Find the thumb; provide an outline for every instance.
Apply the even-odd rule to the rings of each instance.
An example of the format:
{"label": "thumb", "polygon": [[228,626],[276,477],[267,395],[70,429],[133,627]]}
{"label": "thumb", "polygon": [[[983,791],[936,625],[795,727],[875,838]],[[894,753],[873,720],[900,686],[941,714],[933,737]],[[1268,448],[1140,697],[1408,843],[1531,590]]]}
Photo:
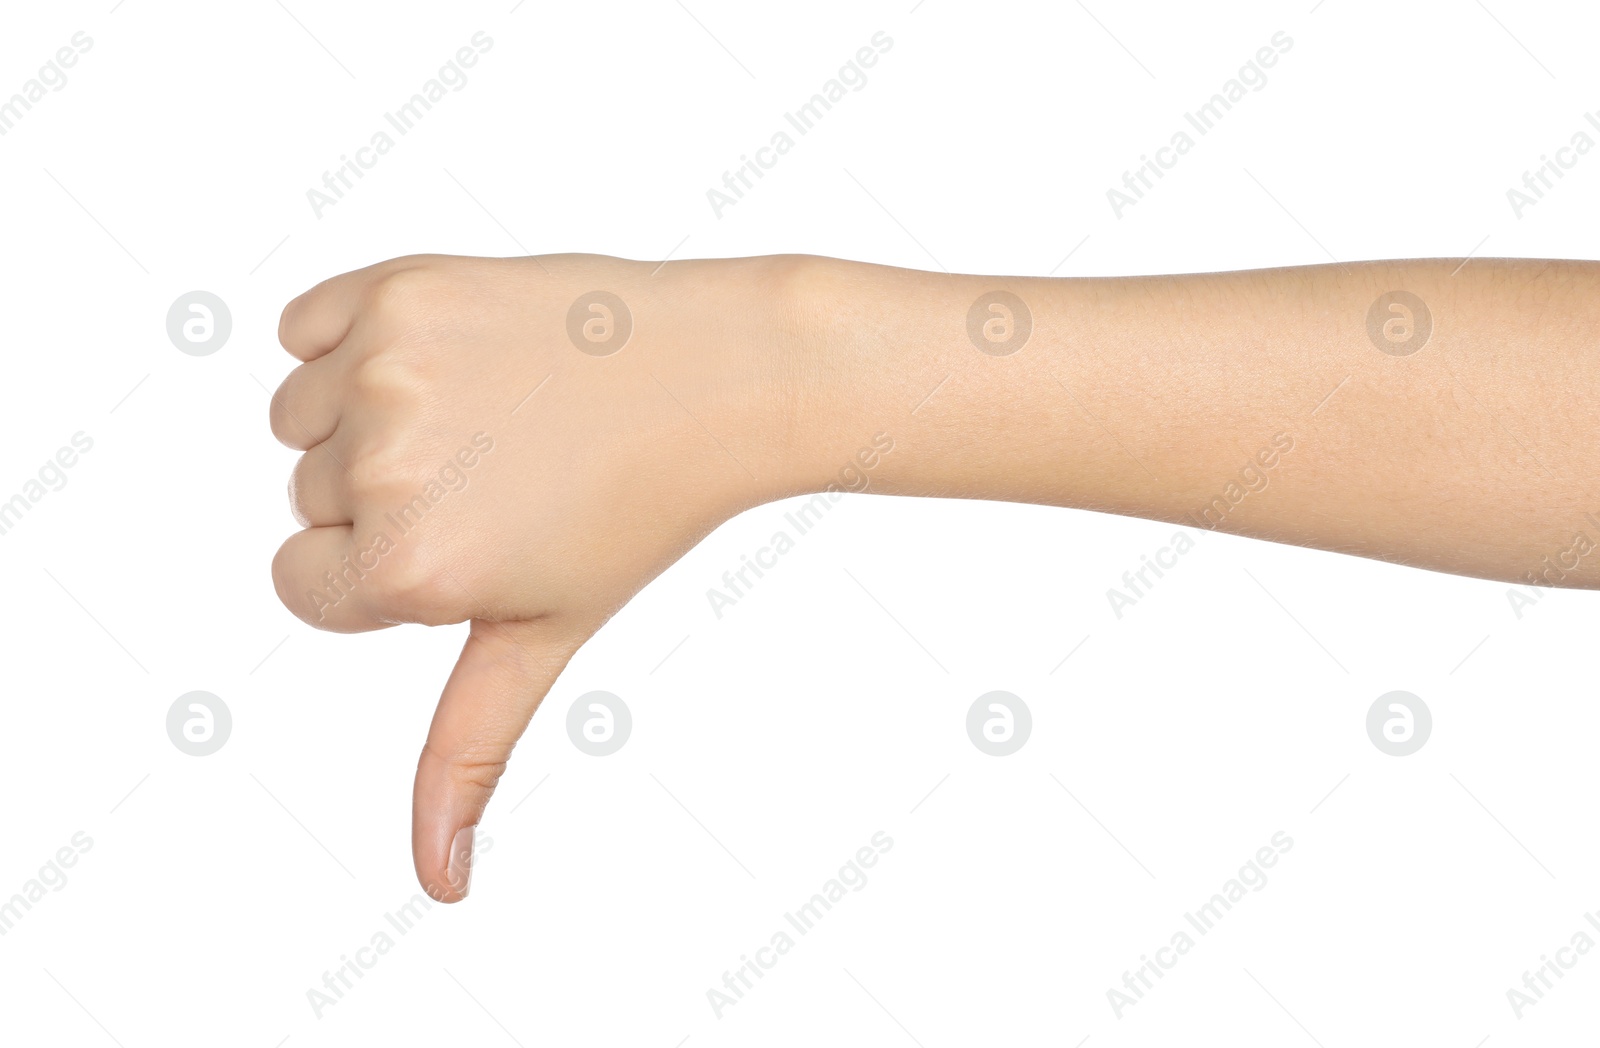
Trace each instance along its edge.
{"label": "thumb", "polygon": [[516,744],[543,698],[581,642],[561,637],[549,619],[519,622],[473,621],[467,641],[440,699],[419,761],[414,787],[413,822],[413,857],[419,881],[433,899],[449,903],[465,898],[469,889],[475,829]]}

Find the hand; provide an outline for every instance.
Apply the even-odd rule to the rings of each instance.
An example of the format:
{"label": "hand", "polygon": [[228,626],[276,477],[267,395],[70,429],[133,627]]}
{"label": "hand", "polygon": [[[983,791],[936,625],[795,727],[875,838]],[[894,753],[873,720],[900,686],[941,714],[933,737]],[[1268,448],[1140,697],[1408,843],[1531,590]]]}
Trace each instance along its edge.
{"label": "hand", "polygon": [[273,397],[271,426],[279,441],[305,452],[291,476],[292,509],[304,529],[285,542],[272,564],[277,595],[294,614],[317,628],[350,633],[405,623],[472,623],[466,645],[443,691],[418,767],[414,789],[413,852],[418,879],[436,900],[456,902],[468,891],[473,834],[518,737],[573,653],[629,598],[724,520],[748,507],[803,489],[788,461],[793,442],[785,394],[793,340],[785,335],[783,259],[652,263],[572,255],[509,259],[419,256],[398,259],[328,280],[288,304],[280,322],[280,341],[301,363]]}

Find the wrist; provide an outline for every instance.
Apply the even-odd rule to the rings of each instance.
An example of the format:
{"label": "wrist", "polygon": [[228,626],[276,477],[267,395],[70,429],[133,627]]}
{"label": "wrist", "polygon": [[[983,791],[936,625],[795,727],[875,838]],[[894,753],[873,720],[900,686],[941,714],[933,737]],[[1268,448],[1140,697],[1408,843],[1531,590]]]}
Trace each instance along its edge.
{"label": "wrist", "polygon": [[[1104,462],[1125,463],[1127,454],[1066,383],[1086,384],[1079,347],[1097,343],[1091,319],[1098,307],[1093,284],[1071,280],[946,274],[811,256],[787,256],[784,292],[794,363],[794,462],[807,491],[834,489],[902,495],[980,498],[1033,502],[1077,502]],[[1084,397],[1127,396],[1117,361],[1098,362]]]}
{"label": "wrist", "polygon": [[935,276],[813,255],[781,255],[764,260],[772,329],[778,333],[773,345],[777,370],[784,378],[775,394],[773,418],[784,429],[779,456],[785,489],[776,496],[880,490],[891,473],[900,438],[908,431],[908,405],[898,403],[931,364],[912,353],[906,342],[914,330],[916,308],[894,300],[904,278]]}
{"label": "wrist", "polygon": [[785,406],[792,420],[787,471],[798,483],[792,494],[841,491],[915,495],[951,494],[943,474],[960,445],[973,446],[975,430],[958,431],[976,406],[954,401],[951,394],[970,367],[995,361],[979,353],[965,335],[966,316],[979,279],[814,256],[779,257],[784,342],[791,388]]}

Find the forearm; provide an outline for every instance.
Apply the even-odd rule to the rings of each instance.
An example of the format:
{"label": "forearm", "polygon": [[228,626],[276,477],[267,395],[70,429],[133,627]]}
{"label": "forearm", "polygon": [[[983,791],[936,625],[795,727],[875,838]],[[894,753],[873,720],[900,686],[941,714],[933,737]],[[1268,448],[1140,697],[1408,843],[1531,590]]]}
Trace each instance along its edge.
{"label": "forearm", "polygon": [[[1600,487],[1588,481],[1600,458],[1600,382],[1589,364],[1600,323],[1600,264],[1531,261],[1373,263],[1188,276],[1104,279],[1032,279],[955,276],[813,259],[799,268],[804,364],[796,410],[813,486],[827,483],[856,442],[879,430],[892,435],[895,450],[870,472],[870,491],[1047,503],[1147,517],[1474,575],[1527,582],[1529,572],[1566,585],[1600,585],[1600,554],[1585,557],[1589,540],[1600,542]],[[1032,318],[1027,342],[1004,356],[982,351],[969,334],[969,309],[994,290],[1017,295]],[[1433,330],[1419,350],[1403,311],[1380,310],[1369,333],[1369,312],[1381,295],[1405,289],[1425,303]],[[986,349],[1004,351],[1023,325],[1016,316],[978,311],[995,319]]]}

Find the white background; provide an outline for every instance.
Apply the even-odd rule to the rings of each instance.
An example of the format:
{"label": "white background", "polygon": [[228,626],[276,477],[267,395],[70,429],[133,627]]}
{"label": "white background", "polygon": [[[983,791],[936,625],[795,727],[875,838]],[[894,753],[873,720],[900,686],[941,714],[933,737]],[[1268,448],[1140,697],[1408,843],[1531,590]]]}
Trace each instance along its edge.
{"label": "white background", "polygon": [[[0,392],[0,500],[15,494],[79,430],[95,446],[0,544],[6,708],[0,739],[0,900],[20,891],[79,830],[94,844],[0,940],[0,1041],[19,1044],[775,1044],[1478,1045],[1570,1043],[1598,1017],[1600,956],[1588,956],[1519,1020],[1505,995],[1600,909],[1594,836],[1592,597],[1555,591],[1517,617],[1504,586],[1211,534],[1119,621],[1105,592],[1174,535],[1172,526],[1037,507],[850,497],[719,621],[704,593],[779,526],[783,504],[736,518],[650,586],[579,654],[537,716],[491,807],[470,900],[432,910],[319,1019],[306,994],[416,892],[408,844],[414,758],[463,630],[406,628],[357,637],[316,634],[278,605],[269,558],[293,527],[283,489],[294,458],[266,430],[268,395],[293,364],[274,339],[281,304],[322,278],[397,254],[588,251],[651,259],[806,251],[930,269],[1071,276],[1211,270],[1413,255],[1591,257],[1600,159],[1585,159],[1520,219],[1505,192],[1581,128],[1596,91],[1593,16],[1578,3],[1058,4],[937,0],[767,6],[716,0],[605,5],[463,0],[447,4],[99,2],[10,5],[0,37],[0,98],[16,90],[80,29],[94,46],[0,142],[6,354]],[[494,48],[345,199],[316,218],[305,194],[481,29]],[[881,29],[894,47],[746,198],[717,219],[705,194]],[[1294,47],[1153,192],[1118,219],[1105,195],[1281,29]],[[720,1019],[705,996],[880,829],[895,843],[853,892]],[[1269,876],[1121,1019],[1106,995],[1280,830],[1295,842]],[[628,745],[604,759],[578,753],[563,725],[574,698],[596,688],[622,695],[635,717]],[[1386,757],[1366,737],[1367,707],[1394,688],[1415,692],[1434,712],[1433,738],[1413,757]],[[235,722],[226,747],[203,759],[179,753],[164,729],[172,700],[197,688],[223,697]],[[168,305],[194,288],[223,296],[235,329],[215,356],[184,356],[165,333]],[[964,729],[975,696],[1011,690],[1033,710],[1033,736],[1013,757],[980,754]]]}

